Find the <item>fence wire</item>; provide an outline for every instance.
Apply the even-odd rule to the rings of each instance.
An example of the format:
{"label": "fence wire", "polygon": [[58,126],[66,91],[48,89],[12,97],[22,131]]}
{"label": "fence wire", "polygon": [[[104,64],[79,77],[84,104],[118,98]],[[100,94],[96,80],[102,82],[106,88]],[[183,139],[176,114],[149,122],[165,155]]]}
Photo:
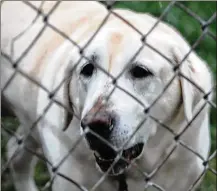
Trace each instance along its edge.
{"label": "fence wire", "polygon": [[[103,2],[103,4],[107,9],[109,11],[98,28],[87,42],[82,47],[62,31],[50,23],[49,19],[52,14],[58,7],[61,3],[61,1],[56,2],[52,8],[48,13],[44,13],[42,9],[44,2],[38,7],[35,6],[28,1],[23,1],[23,3],[37,13],[37,14],[29,26],[12,40],[10,54],[8,55],[1,50],[1,56],[9,62],[14,69],[14,72],[3,88],[1,87],[1,94],[9,87],[12,81],[18,74],[26,78],[38,87],[45,91],[50,100],[49,104],[45,108],[41,114],[29,129],[29,132],[23,137],[21,137],[12,130],[1,124],[1,130],[2,137],[14,137],[19,146],[11,157],[5,162],[4,162],[1,170],[2,180],[7,176],[9,166],[13,158],[20,152],[20,148],[22,147],[30,153],[36,156],[50,166],[53,174],[40,190],[50,189],[56,176],[59,176],[65,179],[82,191],[95,191],[106,178],[112,169],[113,166],[121,159],[128,163],[130,162],[123,157],[121,153],[134,135],[138,132],[140,128],[145,122],[149,118],[155,121],[162,128],[169,132],[174,137],[174,141],[169,152],[156,166],[152,171],[148,173],[135,162],[131,164],[133,169],[141,174],[144,178],[145,184],[144,189],[151,187],[153,187],[158,190],[165,191],[162,187],[153,182],[153,178],[163,166],[169,158],[179,146],[194,154],[203,161],[204,169],[203,171],[191,185],[188,190],[189,191],[193,190],[197,184],[208,171],[217,176],[216,169],[211,168],[209,165],[210,161],[216,158],[217,149],[212,153],[207,160],[182,140],[182,136],[195,120],[207,104],[216,110],[216,105],[213,101],[209,99],[209,95],[216,90],[216,86],[213,86],[210,92],[206,93],[194,82],[186,76],[180,71],[180,67],[187,58],[190,53],[195,50],[195,49],[204,38],[205,36],[209,36],[216,42],[216,36],[209,28],[216,18],[216,12],[207,20],[205,20],[188,8],[181,2],[171,1],[164,10],[151,29],[145,34],[144,34],[128,21],[116,12],[113,11],[116,1]],[[147,42],[146,39],[170,11],[172,7],[176,7],[187,13],[191,17],[195,19],[201,25],[202,32],[199,38],[194,42],[189,51],[180,62],[179,64],[174,67],[174,75],[165,87],[160,95],[150,104],[148,108],[144,106],[143,102],[129,92],[123,87],[119,86],[117,82],[122,75],[126,68],[116,77],[113,76],[96,63],[98,69],[99,69],[111,78],[113,83],[114,87],[108,96],[107,96],[105,101],[108,101],[113,92],[118,89],[126,93],[140,104],[144,109],[144,119],[140,122],[131,135],[121,148],[117,148],[115,147],[105,139],[93,131],[87,126],[84,131],[77,139],[67,154],[55,165],[39,152],[33,150],[25,145],[25,142],[31,134],[31,133],[40,121],[46,114],[53,104],[55,104],[64,109],[79,120],[81,120],[80,117],[71,107],[60,102],[55,96],[59,89],[69,80],[70,76],[66,76],[55,89],[51,92],[42,84],[30,76],[18,66],[36,43],[47,27],[51,29],[67,40],[79,49],[80,57],[72,70],[74,70],[81,61],[83,59],[91,61],[85,54],[85,50],[102,29],[111,15],[113,15],[133,29],[141,36],[142,46],[138,48],[135,54],[129,61],[131,63],[143,49],[145,46],[154,51],[174,66],[170,59]],[[87,133],[91,134],[110,147],[118,153],[114,161],[110,167],[92,187],[93,188],[88,189],[74,180],[59,172],[59,168],[64,162],[69,157],[84,138]],[[205,102],[184,128],[179,133],[175,132],[169,127],[158,119],[151,115],[150,111],[164,93],[170,86],[173,81],[177,76],[184,78],[193,85],[204,95],[203,98]],[[32,27],[39,17],[43,18],[44,25],[29,45],[17,59],[14,59],[14,45],[19,38],[28,30]],[[126,190],[128,188],[120,188],[120,191]],[[93,114],[96,115],[100,108]],[[5,2],[2,0],[1,4]]]}

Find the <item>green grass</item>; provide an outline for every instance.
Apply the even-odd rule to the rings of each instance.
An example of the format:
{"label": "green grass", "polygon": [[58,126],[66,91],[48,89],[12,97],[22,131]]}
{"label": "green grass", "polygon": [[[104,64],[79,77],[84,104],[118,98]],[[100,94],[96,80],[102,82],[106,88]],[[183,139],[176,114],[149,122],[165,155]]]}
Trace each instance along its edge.
{"label": "green grass", "polygon": [[[173,7],[164,18],[164,22],[165,21],[176,27],[191,45],[195,42],[202,32],[199,22],[187,14],[182,10],[176,7]],[[119,8],[125,8],[137,11],[138,12],[147,12],[152,14],[158,17],[162,12],[168,4],[168,2],[139,2],[135,1],[127,2],[121,1],[123,2],[117,2],[115,6]],[[216,78],[216,42],[211,37],[206,36],[195,49],[198,54],[208,63],[213,73],[215,80]],[[213,15],[216,10],[216,2],[199,2],[187,1],[182,3],[186,4],[185,5],[201,17],[202,19],[207,20]],[[42,162],[38,162],[35,173],[35,179],[38,186],[41,187],[49,180],[49,177],[46,170],[46,165]],[[200,191],[212,191],[216,190],[216,175],[209,171],[206,174],[201,186]],[[211,116],[211,123],[212,153],[216,148],[216,110],[212,107]],[[1,179],[2,187],[2,191],[14,191],[14,189],[8,169],[3,175]],[[5,146],[9,136],[2,130],[1,139],[2,158],[1,156],[2,167],[6,163],[5,154]],[[8,129],[15,130],[18,124],[17,119],[7,118],[2,119],[2,124]],[[210,30],[216,35],[216,21],[209,26]],[[216,164],[217,158],[215,157],[209,164],[212,168],[216,170]]]}
{"label": "green grass", "polygon": [[[217,179],[216,175],[215,175],[210,171],[209,170],[206,174],[201,186],[200,191],[215,191],[216,189],[217,183]],[[209,164],[210,167],[216,170],[216,156]]]}

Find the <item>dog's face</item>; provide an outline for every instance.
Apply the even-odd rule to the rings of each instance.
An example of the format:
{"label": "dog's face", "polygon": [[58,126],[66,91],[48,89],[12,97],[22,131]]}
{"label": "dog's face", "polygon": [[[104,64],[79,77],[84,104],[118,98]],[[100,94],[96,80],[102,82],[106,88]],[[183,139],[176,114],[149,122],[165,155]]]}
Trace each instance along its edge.
{"label": "dog's face", "polygon": [[[119,149],[124,148],[122,155],[126,160],[130,161],[140,156],[144,146],[150,137],[154,135],[157,129],[157,124],[149,115],[164,122],[172,117],[180,102],[180,89],[178,80],[175,79],[168,90],[158,99],[168,81],[171,79],[174,73],[173,68],[168,62],[157,53],[146,46],[131,62],[138,49],[142,46],[141,37],[134,32],[128,33],[119,30],[103,29],[96,37],[87,48],[84,53],[89,60],[83,59],[77,66],[73,74],[73,89],[71,93],[73,98],[73,102],[82,119],[81,124],[81,132],[88,126],[92,133],[87,133],[86,139],[90,147],[93,151],[98,165],[102,171],[106,171],[110,166],[114,160],[118,153],[96,136],[98,135],[111,144],[114,148]],[[119,160],[110,173],[114,175],[120,173],[129,166],[127,162]],[[149,39],[154,40],[154,44],[164,48],[164,52],[170,49],[162,40],[154,39],[155,36]]]}

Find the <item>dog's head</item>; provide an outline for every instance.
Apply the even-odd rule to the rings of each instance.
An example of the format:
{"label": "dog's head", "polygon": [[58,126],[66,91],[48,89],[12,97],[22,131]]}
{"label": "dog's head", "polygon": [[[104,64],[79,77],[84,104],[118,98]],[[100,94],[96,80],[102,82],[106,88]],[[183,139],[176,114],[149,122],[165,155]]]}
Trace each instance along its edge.
{"label": "dog's head", "polygon": [[[87,142],[94,153],[96,161],[102,171],[106,171],[111,165],[119,153],[126,161],[121,159],[114,165],[110,174],[118,174],[128,167],[128,163],[137,158],[141,155],[145,143],[156,133],[158,124],[154,118],[164,123],[166,123],[175,117],[182,104],[182,90],[187,97],[184,105],[187,117],[191,116],[192,108],[195,101],[196,93],[192,90],[193,86],[186,87],[186,83],[178,77],[174,77],[174,66],[183,59],[189,48],[185,41],[174,31],[165,25],[161,24],[145,39],[147,43],[137,55],[137,51],[145,44],[141,41],[141,36],[128,26],[119,24],[122,22],[111,21],[103,27],[83,53],[85,56],[73,70],[72,79],[70,83],[70,94],[74,106],[75,112],[81,116],[81,131],[89,129],[85,137]],[[188,77],[192,79],[195,75],[188,58],[183,65],[183,70]],[[141,19],[140,22],[133,22],[142,30],[141,26],[147,27],[144,34],[154,25],[147,16],[147,23],[145,24],[146,19]],[[72,63],[77,63],[80,57],[79,53],[73,53]],[[167,57],[166,59],[153,49],[157,50]],[[169,88],[165,89],[170,81]],[[172,61],[170,63],[167,58]]]}

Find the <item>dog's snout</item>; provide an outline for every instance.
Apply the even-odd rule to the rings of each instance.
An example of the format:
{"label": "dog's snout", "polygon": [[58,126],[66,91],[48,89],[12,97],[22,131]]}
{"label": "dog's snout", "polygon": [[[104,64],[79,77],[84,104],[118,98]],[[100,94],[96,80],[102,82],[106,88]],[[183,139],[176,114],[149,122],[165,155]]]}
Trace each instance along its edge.
{"label": "dog's snout", "polygon": [[99,121],[90,122],[92,123],[88,124],[88,127],[94,132],[106,139],[108,139],[113,128],[111,124],[108,122],[97,120]]}
{"label": "dog's snout", "polygon": [[107,141],[110,142],[109,139],[114,128],[115,124],[115,118],[109,113],[105,111],[101,111],[96,114],[92,116],[90,113],[82,120],[81,125],[84,130],[87,126],[88,126],[91,131],[89,132],[85,135],[91,149],[96,151],[102,156],[107,159],[112,158],[115,156],[116,156],[116,152],[104,141],[100,138],[102,138]]}
{"label": "dog's snout", "polygon": [[114,117],[112,117],[112,115],[106,112],[100,112],[96,114],[93,116],[87,115],[82,121],[81,125],[83,129],[88,126],[90,130],[102,137],[106,139],[108,139],[114,127],[114,123],[115,123]]}

